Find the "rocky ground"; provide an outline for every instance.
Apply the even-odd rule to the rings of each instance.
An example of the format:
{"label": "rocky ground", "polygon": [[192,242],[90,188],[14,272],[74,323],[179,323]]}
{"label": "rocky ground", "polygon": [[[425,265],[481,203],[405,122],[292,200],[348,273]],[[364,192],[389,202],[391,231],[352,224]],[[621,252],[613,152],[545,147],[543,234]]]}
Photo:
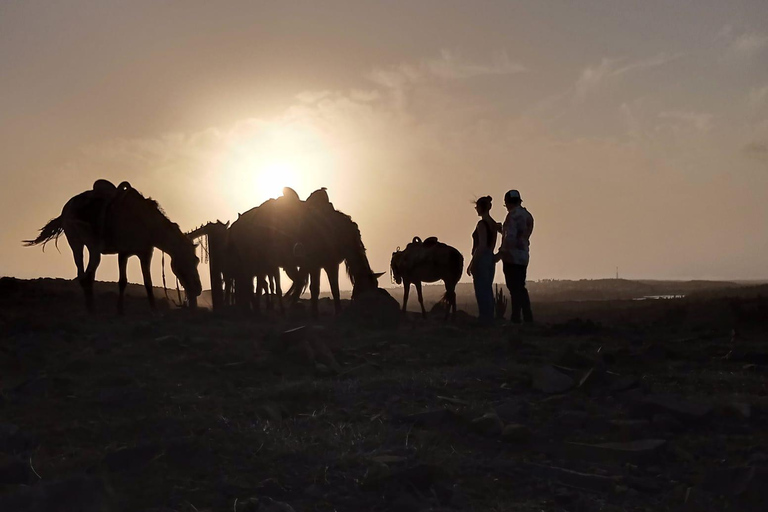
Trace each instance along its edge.
{"label": "rocky ground", "polygon": [[124,318],[114,316],[115,293],[102,286],[97,315],[85,316],[80,292],[71,282],[26,280],[0,279],[0,511],[332,511],[389,510],[566,511],[764,510],[768,495],[768,301],[758,296],[690,298],[672,301],[627,301],[537,304],[538,325],[518,331],[504,325],[480,330],[465,313],[446,323],[437,314],[425,321],[415,316],[399,322],[388,317],[371,329],[348,314],[336,319],[326,311],[320,323],[311,324],[299,308],[282,317],[266,315],[259,319],[167,308],[152,316],[137,291]]}

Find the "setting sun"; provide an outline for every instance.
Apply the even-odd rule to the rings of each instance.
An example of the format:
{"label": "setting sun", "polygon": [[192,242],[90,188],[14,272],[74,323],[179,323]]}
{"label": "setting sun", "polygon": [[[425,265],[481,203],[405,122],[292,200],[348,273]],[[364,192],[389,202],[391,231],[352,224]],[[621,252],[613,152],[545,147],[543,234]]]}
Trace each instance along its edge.
{"label": "setting sun", "polygon": [[282,195],[282,191],[284,187],[290,187],[295,188],[299,183],[300,173],[293,162],[276,160],[266,163],[254,173],[251,188],[254,193],[265,199],[276,198]]}

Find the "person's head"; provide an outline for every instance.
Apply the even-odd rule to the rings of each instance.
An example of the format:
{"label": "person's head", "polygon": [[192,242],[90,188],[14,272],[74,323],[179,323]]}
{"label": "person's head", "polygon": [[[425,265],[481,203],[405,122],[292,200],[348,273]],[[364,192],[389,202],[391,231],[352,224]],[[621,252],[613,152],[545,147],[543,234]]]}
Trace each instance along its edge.
{"label": "person's head", "polygon": [[518,190],[512,189],[507,192],[504,197],[505,205],[508,209],[509,208],[515,207],[520,205],[522,201],[520,194]]}
{"label": "person's head", "polygon": [[492,196],[483,196],[475,201],[475,208],[479,216],[481,216],[490,211],[492,207]]}

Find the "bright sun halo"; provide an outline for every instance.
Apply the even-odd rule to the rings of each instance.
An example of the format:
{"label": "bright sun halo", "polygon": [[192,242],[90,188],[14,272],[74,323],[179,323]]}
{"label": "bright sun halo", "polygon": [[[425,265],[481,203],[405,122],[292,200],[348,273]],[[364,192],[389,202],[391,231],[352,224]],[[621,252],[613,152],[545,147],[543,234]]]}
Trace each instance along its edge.
{"label": "bright sun halo", "polygon": [[262,166],[257,172],[254,185],[258,194],[265,198],[276,198],[281,196],[284,187],[296,187],[297,176],[297,171],[294,166],[290,162],[282,161],[271,161]]}

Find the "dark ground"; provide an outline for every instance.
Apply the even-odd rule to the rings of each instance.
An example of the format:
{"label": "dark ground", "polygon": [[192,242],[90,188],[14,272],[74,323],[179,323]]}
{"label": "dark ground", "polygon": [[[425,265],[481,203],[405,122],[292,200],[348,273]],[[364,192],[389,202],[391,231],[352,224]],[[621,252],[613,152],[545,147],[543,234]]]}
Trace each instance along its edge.
{"label": "dark ground", "polygon": [[518,332],[502,326],[481,331],[463,313],[453,322],[412,317],[388,329],[368,330],[326,313],[319,324],[311,326],[297,310],[286,318],[241,319],[236,315],[166,308],[154,317],[135,288],[124,318],[116,318],[114,285],[101,285],[96,317],[85,316],[81,294],[74,283],[58,280],[0,280],[0,511],[337,511],[385,510],[567,511],[764,510],[768,492],[768,302],[759,295],[765,288],[743,288],[695,293],[682,300],[535,303],[538,325]]}

